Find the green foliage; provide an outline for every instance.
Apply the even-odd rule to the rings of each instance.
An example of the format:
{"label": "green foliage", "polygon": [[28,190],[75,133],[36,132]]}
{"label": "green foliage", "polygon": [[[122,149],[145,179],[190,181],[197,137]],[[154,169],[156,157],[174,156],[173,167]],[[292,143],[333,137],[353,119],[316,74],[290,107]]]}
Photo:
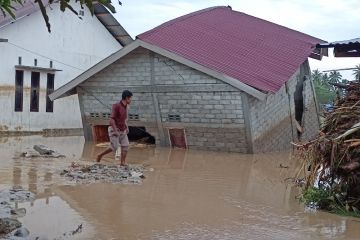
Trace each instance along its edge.
{"label": "green foliage", "polygon": [[5,17],[8,13],[12,18],[15,18],[14,9],[15,11],[14,5],[18,4],[21,5],[23,4],[24,0],[0,0],[0,11]]}
{"label": "green foliage", "polygon": [[[0,14],[3,14],[5,17],[8,13],[12,18],[16,19],[15,12],[15,6],[24,4],[26,0],[0,0]],[[94,14],[94,4],[101,4],[113,13],[115,13],[115,7],[112,5],[111,0],[75,0],[75,4],[80,4],[81,8],[84,8],[84,5],[89,9],[92,15]],[[49,18],[46,11],[46,7],[43,2],[43,0],[35,0],[39,7],[45,22],[47,28],[50,33],[51,31],[51,27]],[[70,3],[71,0],[60,0],[60,9],[64,12],[67,8],[76,15],[79,13],[74,9]],[[54,3],[54,0],[49,0],[49,4]],[[120,6],[121,4],[120,0],[119,2]]]}
{"label": "green foliage", "polygon": [[300,200],[302,202],[307,206],[312,207],[318,209],[325,210],[338,215],[356,217],[360,218],[360,211],[353,208],[351,210],[344,200],[342,196],[336,195],[330,189],[322,188],[309,187],[303,190]]}
{"label": "green foliage", "polygon": [[332,202],[333,202],[333,197],[332,199],[330,192],[323,189],[313,187],[309,187],[303,191],[302,195],[300,199],[305,205],[309,206],[313,206],[322,209],[328,209]]}
{"label": "green foliage", "polygon": [[329,83],[331,82],[340,82],[341,77],[340,73],[336,71],[332,71],[328,77],[327,73],[324,74],[322,73],[317,69],[312,72],[312,80],[313,80],[316,93],[318,101],[320,104],[324,104],[335,101],[336,95],[336,91],[334,87]]}
{"label": "green foliage", "polygon": [[329,86],[323,85],[317,82],[314,82],[315,89],[318,101],[320,104],[324,104],[329,103],[334,101],[336,97],[336,92]]}

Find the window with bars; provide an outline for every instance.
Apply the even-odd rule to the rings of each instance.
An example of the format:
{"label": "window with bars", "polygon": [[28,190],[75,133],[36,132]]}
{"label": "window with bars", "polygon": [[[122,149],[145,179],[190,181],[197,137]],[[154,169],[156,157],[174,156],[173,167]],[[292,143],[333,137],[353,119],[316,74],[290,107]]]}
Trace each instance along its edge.
{"label": "window with bars", "polygon": [[24,80],[23,82],[24,76],[24,71],[18,70],[16,70],[15,79],[15,112],[22,112],[23,110],[23,86]]}
{"label": "window with bars", "polygon": [[39,102],[40,84],[40,72],[32,72],[31,75],[31,84],[30,103],[30,112],[39,112]]}
{"label": "window with bars", "polygon": [[47,83],[46,100],[46,112],[53,112],[54,104],[54,102],[50,100],[49,95],[54,92],[54,81],[55,75],[51,73],[48,73],[47,76]]}

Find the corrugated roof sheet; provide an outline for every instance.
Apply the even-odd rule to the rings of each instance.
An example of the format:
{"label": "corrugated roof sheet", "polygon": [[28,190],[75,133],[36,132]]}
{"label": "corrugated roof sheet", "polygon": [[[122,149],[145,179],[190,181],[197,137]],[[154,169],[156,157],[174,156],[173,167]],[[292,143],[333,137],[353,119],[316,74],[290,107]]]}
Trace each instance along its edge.
{"label": "corrugated roof sheet", "polygon": [[[127,32],[114,17],[103,5],[94,3],[94,11],[95,15],[99,20],[107,29],[122,46],[124,46],[132,42],[133,40]],[[17,4],[14,5],[15,10],[16,20],[14,20],[8,13],[5,17],[1,12],[0,15],[0,28],[4,26],[31,14],[36,13],[39,9],[38,3],[33,2],[36,0],[27,0],[23,5]],[[47,6],[49,2],[48,0],[43,0],[44,5]],[[51,18],[50,21],[51,23]]]}
{"label": "corrugated roof sheet", "polygon": [[321,47],[332,47],[340,45],[358,44],[360,44],[360,38],[357,38],[353,39],[340,41],[336,41],[328,43],[319,44],[318,46]]}
{"label": "corrugated roof sheet", "polygon": [[324,41],[294,30],[233,10],[229,7],[213,7],[196,12],[174,19],[138,36],[143,41],[157,46],[179,55],[192,61],[236,79],[257,89],[267,92],[277,92],[286,81],[295,73],[298,68],[313,52],[315,45]]}
{"label": "corrugated roof sheet", "polygon": [[[23,5],[16,3],[13,5],[12,5],[15,9],[14,14],[15,12],[16,18],[16,19],[20,19],[25,16],[27,16],[39,10],[39,7],[37,3],[34,3],[34,0],[28,0],[23,3]],[[7,12],[5,17],[0,11],[0,27],[4,26],[15,21]],[[49,1],[47,0],[43,0],[44,5],[47,6]]]}

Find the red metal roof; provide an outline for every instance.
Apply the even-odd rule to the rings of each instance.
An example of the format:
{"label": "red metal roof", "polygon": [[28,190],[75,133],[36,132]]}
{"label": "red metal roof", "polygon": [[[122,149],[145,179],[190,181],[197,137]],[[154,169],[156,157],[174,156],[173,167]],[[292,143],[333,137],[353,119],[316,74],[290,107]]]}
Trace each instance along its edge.
{"label": "red metal roof", "polygon": [[224,74],[262,91],[277,92],[281,87],[296,71],[299,67],[311,54],[314,49],[315,45],[324,41],[291,29],[233,10],[229,7],[214,7],[199,11],[174,19],[138,36],[140,40],[167,50],[206,67]]}
{"label": "red metal roof", "polygon": [[[12,5],[15,9],[14,14],[16,15],[16,19],[19,19],[23,17],[31,14],[38,11],[39,9],[39,7],[37,3],[34,3],[35,0],[27,0],[29,1],[25,1],[22,5],[18,3],[15,3]],[[1,12],[0,14],[0,27],[1,27],[7,24],[11,23],[15,21],[7,12],[5,17]],[[43,3],[46,7],[48,4],[48,0],[43,0]]]}

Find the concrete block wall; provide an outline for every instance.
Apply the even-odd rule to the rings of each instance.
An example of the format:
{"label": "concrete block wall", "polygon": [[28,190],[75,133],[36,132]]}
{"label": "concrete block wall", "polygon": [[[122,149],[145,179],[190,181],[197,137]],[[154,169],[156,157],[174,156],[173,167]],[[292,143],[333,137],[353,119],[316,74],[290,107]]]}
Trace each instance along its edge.
{"label": "concrete block wall", "polygon": [[161,112],[162,121],[167,123],[169,114],[178,114],[181,118],[181,122],[186,123],[221,124],[236,124],[243,129],[244,123],[241,95],[241,92],[192,92],[190,93],[163,93],[158,96]]}
{"label": "concrete block wall", "polygon": [[244,118],[241,92],[193,92],[191,93],[166,93],[158,96],[160,107],[162,124],[165,126],[165,133],[167,126],[171,127],[172,121],[168,119],[168,115],[180,115],[181,121],[175,125],[182,125],[185,129],[189,148],[217,150],[247,153],[247,148]]}
{"label": "concrete block wall", "polygon": [[[121,101],[121,92],[117,93],[93,92],[92,93],[89,89],[82,97],[85,115],[87,117],[89,117],[91,113],[106,113],[111,114],[112,105],[117,102]],[[152,98],[151,93],[142,93],[140,94],[134,94],[132,103],[129,108],[129,114],[139,114],[140,121],[145,122],[153,121],[155,118],[155,112]]]}
{"label": "concrete block wall", "polygon": [[[254,141],[262,136],[264,133],[273,128],[281,121],[290,116],[289,107],[289,103],[292,109],[294,107],[293,100],[290,95],[290,103],[287,91],[284,84],[278,92],[273,94],[269,93],[266,97],[264,101],[260,101],[250,96],[249,102],[250,106],[250,115],[253,139]],[[300,71],[298,70],[287,83],[289,89],[289,93],[295,91],[290,89],[295,89],[296,84]]]}
{"label": "concrete block wall", "polygon": [[189,67],[178,63],[168,58],[162,56],[158,54],[154,54],[154,84],[163,85],[182,85],[187,84],[185,85],[200,84],[223,84],[223,82],[210,76]]}
{"label": "concrete block wall", "polygon": [[313,138],[318,134],[319,130],[320,121],[319,120],[319,114],[318,116],[319,110],[317,104],[317,102],[313,86],[313,82],[309,79],[304,82],[304,101],[305,107],[303,117],[303,122],[302,124],[304,128],[304,132],[301,136],[301,140],[309,140]]}
{"label": "concrete block wall", "polygon": [[142,86],[150,84],[151,76],[151,69],[150,56],[147,50],[142,48],[138,48],[126,56],[120,59],[112,64],[93,76],[81,85],[83,87],[122,87],[130,85],[131,86]]}
{"label": "concrete block wall", "polygon": [[[243,93],[219,80],[186,66],[142,48],[139,48],[101,71],[82,84],[78,90],[84,92],[80,95],[83,111],[90,122],[89,113],[109,113],[113,103],[119,101],[123,90],[128,89],[134,93],[133,101],[129,110],[129,114],[139,114],[139,120],[130,122],[135,126],[145,126],[148,132],[156,138],[157,144],[161,142],[161,137],[169,145],[168,129],[175,125],[185,129],[189,147],[191,148],[240,152],[247,152],[242,97]],[[180,115],[181,121],[177,122],[169,121],[168,114]],[[156,102],[158,106],[160,123],[157,121]]]}
{"label": "concrete block wall", "polygon": [[243,153],[247,153],[248,150],[245,135],[245,128],[235,127],[228,128],[220,127],[186,127],[187,142],[190,148],[195,149],[208,149],[214,151],[226,151]]}
{"label": "concrete block wall", "polygon": [[[291,141],[298,141],[295,120],[295,108],[294,95],[296,90],[296,86],[299,81],[303,81],[305,76],[310,76],[310,70],[308,61],[305,61],[287,83],[283,85],[281,89],[276,94],[268,94],[264,101],[259,101],[251,97],[249,101],[250,107],[250,114],[252,137],[254,152],[283,151],[291,148]],[[308,139],[311,134],[319,128],[313,92],[312,91],[310,80],[305,80],[303,89],[304,109],[302,125],[306,131],[301,135],[301,139]]]}

